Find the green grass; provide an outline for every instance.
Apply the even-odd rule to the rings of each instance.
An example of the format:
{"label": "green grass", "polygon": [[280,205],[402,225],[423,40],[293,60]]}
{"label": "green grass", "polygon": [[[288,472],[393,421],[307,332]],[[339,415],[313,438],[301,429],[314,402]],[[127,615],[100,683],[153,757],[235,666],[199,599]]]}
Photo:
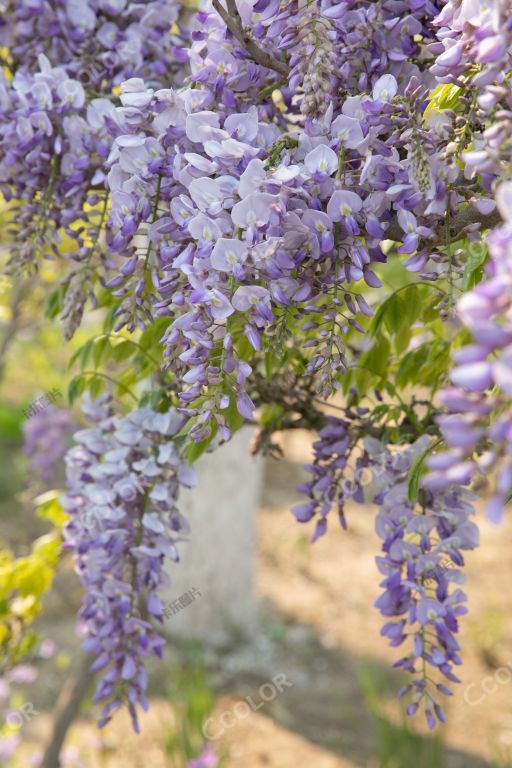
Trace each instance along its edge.
{"label": "green grass", "polygon": [[214,694],[209,683],[207,671],[204,664],[200,648],[195,645],[189,645],[185,653],[186,657],[183,663],[174,667],[171,671],[171,683],[168,693],[169,699],[173,709],[174,723],[166,725],[164,741],[165,751],[169,758],[169,768],[184,768],[188,760],[197,757],[204,747],[203,724],[213,710],[215,699]]}
{"label": "green grass", "polygon": [[402,711],[401,720],[393,722],[383,713],[383,700],[387,700],[395,694],[396,676],[393,687],[390,673],[374,662],[364,661],[359,666],[358,673],[363,695],[374,724],[376,760],[379,768],[443,768],[443,746],[439,734],[426,738],[411,729],[406,715]]}

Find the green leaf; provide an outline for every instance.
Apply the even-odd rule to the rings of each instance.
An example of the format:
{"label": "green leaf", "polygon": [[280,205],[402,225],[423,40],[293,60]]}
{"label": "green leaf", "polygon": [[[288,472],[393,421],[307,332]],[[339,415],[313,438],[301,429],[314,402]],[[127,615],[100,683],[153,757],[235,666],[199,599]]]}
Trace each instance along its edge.
{"label": "green leaf", "polygon": [[396,293],[389,298],[385,303],[385,307],[384,322],[390,334],[396,334],[401,329],[406,313],[406,307],[402,296],[400,293]]}
{"label": "green leaf", "polygon": [[436,320],[439,316],[439,312],[438,308],[439,302],[439,296],[434,296],[426,305],[423,309],[422,318],[424,323],[427,324],[432,322]]}
{"label": "green leaf", "polygon": [[389,369],[389,362],[391,351],[390,343],[384,335],[381,335],[370,350],[361,356],[361,365],[369,371],[374,376],[378,378],[384,377],[387,373]]}
{"label": "green leaf", "polygon": [[93,362],[95,367],[98,368],[102,361],[103,357],[105,353],[110,347],[110,341],[108,336],[101,336],[94,339],[93,344]]}
{"label": "green leaf", "polygon": [[382,302],[377,309],[371,322],[370,329],[370,334],[375,337],[381,330],[384,320],[385,314],[385,310],[386,302]]}
{"label": "green leaf", "polygon": [[95,339],[91,338],[85,343],[81,349],[79,357],[80,362],[80,366],[82,371],[86,368],[94,347]]}
{"label": "green leaf", "polygon": [[[370,335],[375,336],[382,332],[384,326],[391,337],[399,336],[395,344],[399,353],[407,348],[412,332],[412,327],[422,315],[428,294],[429,286],[420,285],[412,283],[399,289],[390,295],[377,309],[369,328]],[[437,304],[439,300],[436,296],[433,303]],[[438,317],[436,312],[433,317]]]}
{"label": "green leaf", "polygon": [[437,389],[442,384],[446,377],[446,373],[449,368],[450,362],[450,346],[446,341],[439,339],[430,344],[427,360],[418,373],[416,381],[427,386],[433,386]]}
{"label": "green leaf", "polygon": [[412,334],[411,327],[405,320],[401,327],[395,336],[395,347],[396,351],[399,355],[406,351],[410,343],[411,338]]}
{"label": "green leaf", "polygon": [[484,244],[471,244],[468,248],[468,255],[463,276],[462,287],[463,291],[468,291],[480,282],[483,276],[484,266],[488,256],[488,250]]}
{"label": "green leaf", "polygon": [[95,399],[101,394],[104,389],[104,379],[100,376],[91,376],[88,383],[88,389],[92,398]]}
{"label": "green leaf", "polygon": [[77,398],[83,394],[86,388],[86,381],[84,377],[80,375],[76,375],[71,381],[68,388],[68,398],[71,405],[74,403]]}
{"label": "green leaf", "polygon": [[137,354],[137,348],[129,339],[118,338],[120,339],[111,339],[111,356],[114,361],[118,363],[123,362],[133,355]]}
{"label": "green leaf", "polygon": [[419,286],[415,284],[410,284],[402,293],[403,300],[402,307],[404,308],[406,318],[410,326],[411,326],[418,320],[422,313],[423,307],[423,303],[427,295],[427,293],[424,286]]}
{"label": "green leaf", "polygon": [[77,387],[77,383],[76,379],[72,379],[68,387],[68,398],[70,405],[72,405],[78,396]]}
{"label": "green leaf", "polygon": [[55,289],[49,296],[46,308],[45,313],[48,318],[53,319],[57,317],[61,312],[63,308],[64,301],[65,295],[65,286],[59,286],[59,288]]}
{"label": "green leaf", "polygon": [[396,374],[396,382],[399,387],[404,387],[417,381],[420,370],[428,358],[429,344],[423,344],[417,349],[411,351],[403,356],[399,364]]}
{"label": "green leaf", "polygon": [[240,359],[246,361],[250,361],[254,355],[254,349],[245,334],[240,335],[236,341],[235,345],[238,355]]}
{"label": "green leaf", "polygon": [[455,109],[457,106],[464,91],[461,87],[451,84],[444,84],[436,87],[432,92],[430,96],[429,103],[424,113],[424,117],[428,117],[429,113],[433,110],[438,110]]}
{"label": "green leaf", "polygon": [[410,502],[415,502],[417,498],[422,478],[427,473],[427,467],[425,463],[427,458],[442,441],[438,440],[428,447],[423,453],[416,457],[410,469],[408,487],[408,498]]}

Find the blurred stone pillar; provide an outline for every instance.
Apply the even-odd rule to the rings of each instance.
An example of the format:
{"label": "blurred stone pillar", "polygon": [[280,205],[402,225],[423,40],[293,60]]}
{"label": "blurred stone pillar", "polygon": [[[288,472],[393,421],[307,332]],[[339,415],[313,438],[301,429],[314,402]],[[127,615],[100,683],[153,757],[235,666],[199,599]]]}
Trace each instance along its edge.
{"label": "blurred stone pillar", "polygon": [[259,504],[262,473],[262,460],[251,456],[249,450],[252,428],[242,428],[230,442],[210,454],[203,455],[197,463],[198,486],[180,495],[180,506],[191,525],[190,541],[180,545],[181,562],[170,566],[171,588],[168,595],[165,628],[170,635],[193,638],[215,645],[226,645],[239,635],[251,635],[257,623],[255,591],[256,527],[256,514]]}

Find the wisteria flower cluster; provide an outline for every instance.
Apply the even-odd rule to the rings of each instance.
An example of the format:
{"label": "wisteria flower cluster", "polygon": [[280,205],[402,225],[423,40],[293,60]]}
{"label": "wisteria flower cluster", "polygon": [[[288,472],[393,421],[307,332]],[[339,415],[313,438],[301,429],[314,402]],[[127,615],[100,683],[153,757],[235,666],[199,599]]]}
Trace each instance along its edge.
{"label": "wisteria flower cluster", "polygon": [[[320,430],[318,440],[313,446],[315,455],[314,463],[304,467],[312,476],[311,480],[299,486],[298,490],[308,496],[309,500],[294,507],[293,512],[297,520],[302,523],[309,522],[312,518],[317,517],[316,527],[313,542],[326,533],[328,517],[334,505],[336,505],[340,524],[346,529],[345,506],[351,500],[361,503],[365,500],[364,486],[372,465],[367,450],[355,459],[354,477],[350,480],[347,470],[351,456],[359,441],[357,433],[353,434],[350,429],[351,421],[329,416],[326,426]],[[364,409],[360,409],[356,417],[361,416]]]}
{"label": "wisteria flower cluster", "polygon": [[50,256],[60,238],[54,234],[49,236],[50,224],[57,229],[63,228],[77,240],[81,251],[78,258],[86,258],[90,250],[86,245],[82,232],[70,227],[83,217],[85,204],[93,206],[98,200],[88,191],[102,179],[100,168],[108,153],[108,145],[105,141],[105,122],[115,109],[107,99],[94,99],[87,107],[84,86],[70,77],[63,67],[53,67],[43,53],[38,61],[38,69],[34,72],[19,71],[11,82],[0,76],[0,186],[5,199],[14,201],[18,212],[16,233],[19,237],[10,262],[16,269],[32,265],[34,259],[48,240]]}
{"label": "wisteria flower cluster", "polygon": [[[393,75],[382,75],[367,97],[347,97],[336,119],[331,105],[321,120],[312,122],[302,133],[285,132],[253,104],[243,112],[223,112],[208,89],[149,90],[140,79],[124,82],[117,119],[126,132],[117,136],[109,159],[111,202],[108,237],[109,247],[126,258],[118,273],[108,283],[122,299],[116,328],[144,328],[158,316],[170,316],[173,320],[163,338],[166,364],[182,379],[182,400],[200,407],[203,426],[235,396],[240,414],[250,419],[253,410],[245,384],[252,370],[248,360],[240,359],[229,328],[240,327],[257,354],[285,311],[305,321],[304,329],[320,331],[307,345],[318,349],[308,362],[308,374],[320,374],[322,392],[333,391],[332,378],[347,365],[341,338],[349,328],[362,328],[354,316],[373,314],[363,295],[348,286],[362,280],[373,289],[381,285],[373,266],[386,260],[381,245],[395,216],[403,243],[399,251],[410,256],[405,263],[412,271],[422,271],[428,259],[428,247],[419,248],[422,237],[428,244],[448,204],[447,185],[464,181],[454,161],[442,167],[427,156],[424,146],[443,148],[447,138],[416,126],[416,109],[424,93],[415,78],[409,83],[410,106],[392,105],[399,86]],[[462,191],[452,193],[451,204],[464,201]],[[203,391],[216,394],[200,401]],[[144,277],[151,268],[152,284]]]}
{"label": "wisteria flower cluster", "polygon": [[104,702],[99,725],[106,725],[115,709],[127,704],[134,727],[138,731],[137,706],[147,709],[145,659],[162,655],[163,640],[154,629],[151,619],[163,622],[163,605],[158,593],[169,585],[164,563],[178,560],[177,544],[187,536],[188,524],[176,507],[180,486],[189,487],[194,483],[194,470],[181,458],[173,438],[183,426],[184,418],[177,412],[158,413],[149,408],[137,409],[124,418],[113,415],[108,396],[85,404],[85,412],[92,426],[75,434],[76,445],[66,456],[68,489],[62,505],[70,518],[64,529],[65,547],[74,553],[79,576],[86,591],[80,617],[88,630],[84,648],[97,656],[91,670],[102,674],[93,700]]}
{"label": "wisteria flower cluster", "polygon": [[[10,51],[6,69],[0,73],[0,189],[6,201],[11,201],[13,245],[9,269],[17,274],[40,265],[41,258],[58,258],[63,249],[81,266],[66,274],[67,295],[62,314],[66,337],[71,337],[80,323],[86,301],[96,302],[94,286],[102,270],[103,255],[99,246],[108,204],[104,168],[112,138],[116,131],[114,106],[115,90],[126,77],[143,74],[149,83],[157,84],[183,78],[182,30],[177,25],[179,6],[171,0],[159,0],[145,4],[109,2],[52,2],[46,0],[39,2],[6,3],[0,14],[0,44]],[[62,246],[63,238],[71,238],[72,245]]]}
{"label": "wisteria flower cluster", "polygon": [[[107,398],[85,406],[94,427],[75,434],[76,446],[68,453],[67,546],[74,553],[85,590],[83,615],[101,679],[95,698],[104,702],[102,724],[126,701],[136,725],[136,705],[146,706],[144,659],[161,654],[162,642],[152,624],[162,618],[157,591],[165,585],[164,559],[177,559],[176,545],[187,529],[176,507],[179,486],[191,484],[188,461],[227,440],[245,422],[260,423],[259,448],[272,448],[272,432],[303,426],[319,431],[302,503],[293,510],[300,523],[315,522],[315,540],[324,534],[333,507],[344,527],[347,502],[376,501],[383,592],[377,604],[386,621],[383,633],[395,647],[412,639],[412,650],[397,663],[411,674],[409,714],[423,709],[429,726],[445,719],[437,695],[448,694],[461,658],[456,634],[464,606],[462,555],[479,544],[472,517],[473,480],[499,469],[490,508],[497,519],[512,493],[510,269],[511,246],[512,16],[507,0],[305,0],[202,0],[194,17],[171,0],[133,3],[122,0],[26,0],[1,2],[0,46],[7,48],[0,75],[0,190],[10,205],[11,269],[67,255],[63,288],[51,305],[69,339],[80,325],[87,302],[105,310],[105,333],[74,355],[83,365],[75,391],[112,385],[140,401],[134,412],[116,416]],[[107,346],[122,372],[99,372]],[[340,417],[325,416],[335,394]],[[428,393],[422,402],[409,394],[415,386]]]}
{"label": "wisteria flower cluster", "polygon": [[33,70],[40,54],[46,55],[52,63],[63,67],[71,78],[79,80],[85,87],[95,93],[110,96],[112,87],[133,76],[142,76],[150,81],[161,82],[162,75],[176,71],[176,61],[185,56],[179,52],[183,42],[184,27],[178,25],[180,6],[168,0],[153,0],[143,3],[130,3],[123,0],[3,0],[0,9],[0,46],[9,50],[11,65],[17,71],[21,68]]}
{"label": "wisteria flower cluster", "polygon": [[65,409],[50,406],[33,416],[24,424],[24,442],[23,449],[29,460],[32,477],[48,485],[59,483],[58,472],[61,467],[63,459],[69,447],[72,436],[76,429],[77,425],[71,413]]}
{"label": "wisteria flower cluster", "polygon": [[473,475],[486,476],[493,469],[499,469],[488,509],[491,519],[499,521],[502,517],[512,489],[512,436],[509,404],[512,393],[511,257],[512,253],[512,183],[508,182],[500,186],[497,193],[498,205],[506,223],[492,232],[489,238],[490,260],[487,279],[461,298],[458,305],[458,315],[471,333],[472,343],[462,347],[454,353],[455,369],[450,373],[454,386],[441,392],[442,400],[451,413],[437,417],[440,429],[450,450],[430,459],[431,472],[425,481],[429,487],[442,488],[453,479],[459,482],[469,482]]}
{"label": "wisteria flower cluster", "polygon": [[467,598],[459,585],[465,582],[460,568],[464,565],[463,551],[475,549],[479,542],[478,528],[469,518],[475,513],[471,502],[475,495],[454,484],[442,490],[428,490],[421,493],[417,503],[411,502],[408,490],[408,478],[414,459],[429,447],[429,437],[423,436],[409,448],[392,453],[372,438],[367,438],[367,451],[386,472],[379,473],[378,490],[373,502],[379,505],[375,528],[382,541],[383,556],[377,558],[377,565],[384,578],[380,585],[385,589],[375,605],[388,620],[382,628],[382,633],[394,648],[412,640],[412,650],[394,665],[414,675],[413,681],[403,688],[399,695],[412,694],[407,714],[413,714],[423,705],[428,727],[434,727],[436,720],[446,722],[445,714],[437,699],[439,694],[452,695],[451,689],[442,680],[434,685],[426,671],[428,667],[435,670],[450,683],[460,682],[452,667],[461,664],[460,646],[454,635],[458,632],[458,618],[467,612],[465,605]]}
{"label": "wisteria flower cluster", "polygon": [[411,3],[378,1],[370,4],[359,2],[284,2],[280,0],[262,0],[254,6],[261,12],[261,21],[256,25],[255,34],[263,27],[265,41],[272,40],[276,50],[290,50],[290,96],[299,90],[301,100],[300,108],[303,115],[313,117],[323,114],[332,102],[338,110],[346,96],[370,91],[382,75],[392,75],[403,86],[420,71],[414,60],[420,53],[423,46],[435,37],[434,19],[442,5],[429,0]]}
{"label": "wisteria flower cluster", "polygon": [[[466,481],[467,467],[461,466],[458,471],[440,475],[443,483],[428,482],[416,501],[410,497],[409,476],[415,460],[430,449],[431,439],[424,434],[411,445],[390,450],[374,437],[364,437],[363,452],[355,459],[354,479],[348,480],[349,459],[358,442],[352,423],[335,417],[329,417],[327,426],[319,432],[319,441],[314,444],[315,463],[305,468],[313,474],[313,479],[297,488],[311,498],[293,509],[298,522],[305,523],[318,516],[313,541],[326,532],[328,512],[336,505],[342,526],[346,528],[344,508],[348,499],[360,504],[370,501],[377,505],[376,530],[382,541],[383,556],[377,557],[377,566],[383,577],[383,592],[375,604],[386,620],[382,632],[393,648],[412,641],[411,651],[394,665],[412,674],[414,679],[400,691],[400,696],[410,695],[411,702],[407,710],[411,716],[422,706],[429,728],[447,720],[438,699],[440,693],[449,697],[453,691],[445,684],[460,682],[452,667],[461,664],[460,647],[455,637],[458,630],[458,617],[466,613],[466,596],[460,588],[465,579],[461,569],[464,564],[463,551],[475,549],[479,542],[478,528],[471,520],[475,495],[460,485]],[[429,666],[446,679],[432,685],[432,677],[426,673]]]}

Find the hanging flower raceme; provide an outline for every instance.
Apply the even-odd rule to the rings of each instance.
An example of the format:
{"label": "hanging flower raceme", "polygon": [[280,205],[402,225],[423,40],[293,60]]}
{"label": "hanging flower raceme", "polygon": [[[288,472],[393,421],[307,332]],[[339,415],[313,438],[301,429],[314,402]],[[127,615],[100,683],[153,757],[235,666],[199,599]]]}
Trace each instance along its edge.
{"label": "hanging flower raceme", "polygon": [[430,51],[438,56],[431,72],[442,82],[456,83],[472,67],[472,86],[486,90],[486,95],[481,95],[479,99],[481,106],[488,109],[493,107],[499,99],[500,91],[487,86],[504,81],[503,72],[509,69],[511,61],[510,45],[511,31],[511,9],[508,0],[494,0],[490,3],[477,0],[449,0],[433,23],[440,28],[437,41],[431,45]]}
{"label": "hanging flower raceme", "polygon": [[[18,72],[11,83],[0,76],[0,190],[7,201],[11,201],[15,214],[13,224],[15,239],[10,264],[12,270],[19,271],[24,267],[33,265],[38,255],[55,256],[61,239],[58,230],[62,229],[77,243],[76,260],[88,259],[98,223],[93,215],[101,206],[104,190],[94,191],[94,187],[105,180],[101,168],[108,155],[108,140],[107,123],[115,119],[114,106],[106,99],[94,99],[87,106],[85,90],[80,82],[69,77],[65,69],[52,66],[47,58],[41,53],[38,69],[32,72]],[[92,209],[90,231],[74,226],[76,222],[87,219],[86,206]]]}
{"label": "hanging flower raceme", "polygon": [[113,88],[129,77],[142,76],[152,83],[161,83],[163,75],[175,77],[182,68],[179,59],[183,60],[181,49],[187,39],[184,27],[177,24],[179,20],[180,3],[173,0],[153,0],[143,3],[129,3],[124,0],[2,0],[0,7],[0,47],[8,49],[13,68],[17,70],[34,71],[39,53],[46,55],[53,65],[63,67],[70,77],[78,80],[96,95],[103,94],[110,97]]}
{"label": "hanging flower raceme", "polygon": [[186,537],[188,525],[176,507],[180,486],[190,487],[194,481],[193,471],[180,455],[173,438],[183,426],[184,417],[173,410],[161,414],[148,408],[141,408],[124,417],[114,416],[108,397],[85,404],[84,410],[92,426],[75,434],[76,445],[67,454],[67,494],[63,499],[63,506],[70,518],[64,529],[65,548],[72,552],[84,591],[84,599],[80,616],[86,628],[87,636],[83,647],[97,657],[90,670],[102,674],[93,700],[103,702],[100,725],[106,725],[115,709],[128,705],[134,727],[138,731],[137,706],[147,709],[145,661],[154,656],[161,658],[164,642],[152,624],[163,620],[163,608],[159,592],[168,586],[169,578],[165,571],[166,562],[178,560],[177,544]]}
{"label": "hanging flower raceme", "polygon": [[108,203],[104,167],[114,136],[118,133],[114,107],[118,86],[127,77],[142,75],[153,85],[184,82],[187,58],[182,49],[186,39],[185,29],[177,24],[180,5],[172,0],[157,0],[147,3],[104,2],[100,0],[77,1],[13,2],[6,0],[0,6],[0,47],[7,49],[5,73],[0,69],[0,192],[11,204],[8,212],[12,245],[10,251],[9,270],[16,274],[39,267],[43,259],[58,259],[65,255],[79,263],[64,276],[65,294],[62,318],[65,337],[71,338],[81,321],[86,302],[97,303],[95,288],[102,276],[106,261],[102,246]]}
{"label": "hanging flower raceme", "polygon": [[23,452],[29,457],[31,471],[35,477],[40,478],[47,485],[58,481],[59,468],[62,472],[63,459],[66,452],[72,435],[76,428],[76,423],[69,411],[50,405],[32,416],[23,424],[24,440]]}
{"label": "hanging flower raceme", "polygon": [[[510,149],[512,94],[511,80],[503,75],[512,67],[512,11],[508,0],[497,0],[491,4],[465,0],[460,4],[449,1],[435,22],[440,25],[439,40],[431,45],[431,51],[439,55],[432,70],[440,82],[455,83],[454,94],[464,98],[464,88],[470,84],[474,97],[471,118],[479,121],[478,130],[473,126],[474,136],[472,144],[463,155],[466,177],[471,180],[481,177],[483,188],[493,194],[496,178],[508,177],[512,154]],[[476,201],[483,213],[486,206],[493,205],[491,200]],[[490,114],[494,118],[489,122]]]}
{"label": "hanging flower raceme", "polygon": [[432,472],[426,480],[429,486],[441,487],[452,480],[468,481],[471,476],[485,476],[493,469],[499,469],[489,509],[491,520],[500,520],[512,489],[512,440],[510,412],[510,398],[512,394],[512,277],[512,183],[506,182],[499,187],[497,194],[498,207],[506,223],[492,232],[488,240],[491,259],[487,267],[488,277],[460,299],[458,306],[459,317],[471,333],[473,341],[454,352],[455,367],[450,376],[455,386],[441,391],[441,399],[451,413],[438,417],[441,430],[450,451],[430,459]]}
{"label": "hanging flower raceme", "polygon": [[347,414],[345,419],[329,417],[326,426],[320,430],[318,439],[313,446],[315,463],[306,465],[305,469],[313,476],[311,480],[300,485],[296,490],[307,495],[308,500],[294,507],[292,511],[299,522],[306,523],[315,517],[316,523],[313,542],[326,533],[328,516],[334,506],[337,507],[338,517],[343,528],[347,527],[345,516],[345,505],[351,500],[361,503],[364,501],[364,482],[370,472],[370,459],[366,450],[354,460],[353,478],[350,478],[349,462],[358,441],[350,429],[354,421],[362,419],[367,409],[358,408],[357,413]]}
{"label": "hanging flower raceme", "polygon": [[438,3],[429,1],[417,3],[395,2],[321,2],[314,0],[305,3],[294,0],[260,0],[253,9],[259,12],[253,23],[255,36],[269,44],[278,52],[285,50],[289,56],[290,73],[288,77],[288,86],[283,93],[290,110],[298,107],[304,117],[319,117],[332,103],[337,113],[346,96],[370,91],[382,75],[393,75],[403,88],[413,75],[420,76],[421,72],[412,61],[426,44],[434,38],[436,31],[433,22],[440,9]]}
{"label": "hanging flower raceme", "polygon": [[[478,529],[470,518],[474,512],[471,502],[475,495],[455,484],[465,480],[459,476],[441,489],[421,489],[417,502],[410,499],[409,476],[414,460],[427,451],[432,440],[425,435],[408,448],[387,449],[376,438],[365,438],[363,451],[355,462],[354,479],[350,479],[349,459],[358,441],[349,421],[330,417],[314,445],[315,462],[305,468],[313,474],[313,479],[298,488],[311,499],[292,510],[300,523],[308,522],[314,515],[318,517],[313,541],[325,533],[329,514],[334,506],[338,508],[341,522],[345,528],[344,505],[350,499],[361,504],[368,498],[380,507],[376,519],[376,532],[382,540],[383,555],[377,557],[377,565],[384,578],[381,584],[383,592],[375,604],[386,620],[382,633],[394,648],[411,641],[411,650],[394,665],[412,674],[414,679],[400,691],[399,696],[410,695],[409,715],[415,714],[421,706],[424,710],[429,727],[434,727],[436,719],[445,722],[445,715],[438,701],[439,694],[452,695],[446,682],[459,683],[452,667],[460,664],[459,645],[455,637],[458,630],[458,617],[466,613],[466,596],[459,587],[465,580],[460,569],[464,564],[462,552],[474,549],[479,543]],[[431,683],[436,671],[438,679]]]}
{"label": "hanging flower raceme", "polygon": [[382,541],[383,555],[377,558],[377,565],[384,578],[381,584],[384,590],[375,605],[387,620],[381,632],[394,648],[412,642],[412,648],[394,665],[413,675],[413,680],[400,691],[399,696],[410,695],[412,699],[407,711],[410,716],[423,707],[429,728],[435,727],[436,719],[445,723],[446,717],[438,701],[439,694],[451,695],[452,691],[446,683],[460,682],[453,670],[454,666],[462,663],[459,653],[460,647],[455,635],[458,631],[458,618],[466,613],[466,596],[459,586],[465,582],[460,568],[464,565],[463,552],[474,549],[479,543],[478,529],[470,519],[474,509],[471,502],[474,495],[454,484],[444,490],[420,489],[418,502],[410,501],[409,475],[414,460],[428,449],[430,440],[426,435],[408,448],[392,453],[370,438],[366,442],[367,451],[379,468],[375,503],[379,505],[375,528]]}

